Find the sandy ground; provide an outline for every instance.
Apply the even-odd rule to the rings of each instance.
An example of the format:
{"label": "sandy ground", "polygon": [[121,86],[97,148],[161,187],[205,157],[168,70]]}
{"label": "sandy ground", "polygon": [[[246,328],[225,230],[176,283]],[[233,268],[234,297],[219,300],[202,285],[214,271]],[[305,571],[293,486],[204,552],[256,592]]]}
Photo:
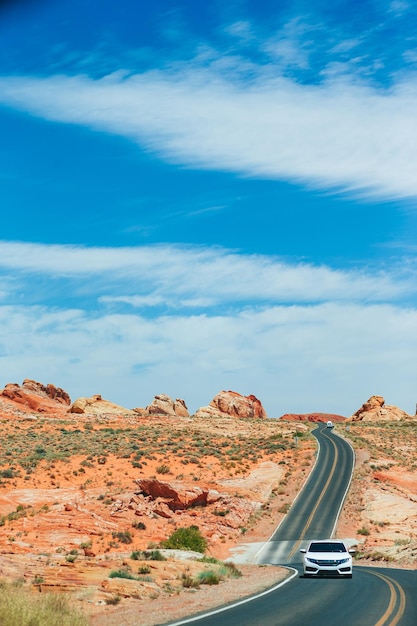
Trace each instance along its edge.
{"label": "sandy ground", "polygon": [[[275,584],[287,574],[281,567],[240,566],[242,577],[225,579],[218,585],[202,585],[196,590],[181,587],[183,574],[208,565],[190,565],[181,560],[171,560],[162,565],[151,564],[150,582],[120,584],[120,579],[108,577],[113,570],[139,567],[130,554],[159,544],[177,527],[197,524],[208,541],[208,554],[219,559],[233,558],[233,549],[240,545],[267,541],[303,484],[315,462],[315,440],[307,435],[312,425],[271,420],[254,422],[234,419],[222,420],[163,419],[100,418],[46,419],[3,416],[0,452],[0,553],[0,578],[11,580],[22,578],[36,590],[70,592],[89,617],[91,624],[153,626],[223,604]],[[338,537],[354,539],[358,545],[357,564],[373,563],[415,568],[417,564],[417,521],[416,426],[397,424],[336,425],[337,430],[355,445],[356,465],[352,484],[337,528]],[[165,481],[177,480],[223,492],[229,504],[221,510],[212,506],[180,511],[167,518],[138,509],[134,503],[136,479],[153,476]],[[121,532],[131,533],[130,545],[121,544],[116,535]],[[119,595],[120,603],[113,605],[107,603]],[[28,462],[36,456],[36,464]]]}

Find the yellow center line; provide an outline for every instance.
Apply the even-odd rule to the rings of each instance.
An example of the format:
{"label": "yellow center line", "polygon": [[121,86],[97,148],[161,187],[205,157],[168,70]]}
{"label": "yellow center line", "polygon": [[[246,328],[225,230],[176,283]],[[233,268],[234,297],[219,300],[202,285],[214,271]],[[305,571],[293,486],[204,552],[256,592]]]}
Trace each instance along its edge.
{"label": "yellow center line", "polygon": [[[371,574],[380,578],[387,584],[390,590],[390,601],[387,609],[384,614],[374,626],[396,626],[401,618],[404,612],[406,604],[406,599],[404,591],[398,582],[382,574],[368,570]],[[399,596],[399,605],[396,614],[391,618],[397,602]],[[387,622],[390,618],[391,622]]]}
{"label": "yellow center line", "polygon": [[333,464],[327,480],[321,493],[307,520],[302,532],[300,536],[294,545],[287,558],[290,559],[295,553],[298,549],[319,506],[324,496],[333,477],[336,468],[338,457],[338,451],[336,446],[332,439],[329,438],[335,450],[335,456]]}

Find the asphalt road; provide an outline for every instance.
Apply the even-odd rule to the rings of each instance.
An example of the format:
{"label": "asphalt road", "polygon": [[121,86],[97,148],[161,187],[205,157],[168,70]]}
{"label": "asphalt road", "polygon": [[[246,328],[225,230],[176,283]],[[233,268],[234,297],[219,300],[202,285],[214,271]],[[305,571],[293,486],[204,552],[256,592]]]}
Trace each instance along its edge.
{"label": "asphalt road", "polygon": [[280,525],[257,557],[256,562],[260,563],[281,564],[301,562],[299,551],[300,547],[304,547],[310,539],[325,539],[332,536],[344,500],[350,484],[354,463],[354,453],[352,447],[332,430],[320,425],[312,434],[318,439],[318,454],[316,463],[306,483]]}
{"label": "asphalt road", "polygon": [[175,622],[175,625],[196,623],[200,626],[417,626],[417,571],[386,568],[354,567],[353,579],[331,578],[303,578],[299,549],[312,539],[324,539],[332,536],[350,483],[354,461],[354,454],[350,445],[333,431],[320,425],[313,433],[319,444],[319,452],[316,463],[305,485],[286,516],[269,541],[257,554],[256,563],[288,565],[289,571],[288,581],[251,599],[247,599],[202,615]]}

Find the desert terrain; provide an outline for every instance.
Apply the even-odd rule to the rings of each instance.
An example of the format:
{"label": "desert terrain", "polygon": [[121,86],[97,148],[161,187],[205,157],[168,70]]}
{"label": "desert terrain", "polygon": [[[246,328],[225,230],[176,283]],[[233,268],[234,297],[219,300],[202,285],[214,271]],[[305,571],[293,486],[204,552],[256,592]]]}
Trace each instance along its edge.
{"label": "desert terrain", "polygon": [[[173,415],[158,413],[157,409],[124,410],[95,396],[93,401],[72,403],[62,390],[30,381],[20,386],[6,387],[0,398],[2,441],[0,448],[0,579],[9,582],[19,580],[35,591],[69,594],[91,624],[127,624],[156,625],[262,589],[283,579],[287,573],[282,567],[224,566],[244,544],[266,541],[283,517],[308,476],[316,457],[316,445],[311,433],[317,421],[326,421],[329,416],[315,413],[311,416],[287,415],[275,420],[263,415],[259,401],[223,393],[221,400],[202,410],[199,416],[189,416],[181,402],[160,400],[173,406]],[[375,414],[378,421],[364,419],[363,412],[348,419],[332,415],[337,432],[353,444],[357,461],[354,474],[336,534],[357,541],[356,565],[373,562],[415,568],[417,563],[417,420],[401,413],[391,420],[391,413]],[[205,557],[167,548],[163,544],[179,529],[197,528],[205,543]],[[247,409],[253,417],[238,417]],[[230,397],[234,408],[227,414]]]}

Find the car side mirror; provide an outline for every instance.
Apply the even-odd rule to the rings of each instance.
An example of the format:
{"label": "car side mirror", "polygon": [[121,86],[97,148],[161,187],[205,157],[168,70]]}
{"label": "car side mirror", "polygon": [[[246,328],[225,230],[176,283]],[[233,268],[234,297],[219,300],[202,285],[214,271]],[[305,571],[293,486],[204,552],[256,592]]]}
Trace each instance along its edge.
{"label": "car side mirror", "polygon": [[356,553],[356,549],[349,549],[349,553],[351,554],[355,554]]}
{"label": "car side mirror", "polygon": [[306,553],[306,549],[300,549],[300,551],[299,549],[300,553]]}

